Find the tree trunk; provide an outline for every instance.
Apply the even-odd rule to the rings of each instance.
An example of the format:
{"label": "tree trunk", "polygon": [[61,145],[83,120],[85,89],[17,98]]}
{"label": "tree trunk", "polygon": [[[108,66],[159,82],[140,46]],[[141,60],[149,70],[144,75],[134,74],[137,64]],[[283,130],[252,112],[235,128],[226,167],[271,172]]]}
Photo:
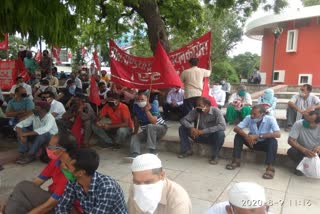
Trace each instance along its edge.
{"label": "tree trunk", "polygon": [[133,5],[126,1],[123,1],[125,5],[132,8],[143,18],[146,23],[148,27],[148,38],[150,43],[150,47],[154,54],[156,49],[157,43],[160,39],[160,41],[164,49],[168,52],[170,51],[170,47],[166,30],[166,27],[160,15],[159,8],[157,3],[156,0],[141,0],[138,5]]}

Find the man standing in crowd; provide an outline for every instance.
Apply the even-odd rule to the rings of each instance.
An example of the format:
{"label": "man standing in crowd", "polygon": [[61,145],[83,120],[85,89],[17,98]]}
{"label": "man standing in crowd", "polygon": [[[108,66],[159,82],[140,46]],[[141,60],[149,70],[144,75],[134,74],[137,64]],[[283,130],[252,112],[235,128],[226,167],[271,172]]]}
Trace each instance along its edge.
{"label": "man standing in crowd", "polygon": [[163,107],[164,118],[166,119],[169,118],[169,112],[173,114],[177,114],[179,118],[180,119],[182,115],[181,114],[183,110],[184,91],[184,90],[179,87],[178,87],[171,89],[168,94],[166,100],[166,102]]}
{"label": "man standing in crowd", "polygon": [[226,119],[228,123],[232,124],[234,123],[236,119],[241,118],[241,120],[242,120],[251,113],[251,108],[252,102],[251,95],[246,90],[246,86],[244,85],[239,85],[239,86],[236,93],[232,94],[229,100],[229,105],[227,106]]}
{"label": "man standing in crowd", "polygon": [[133,178],[133,185],[130,190],[128,201],[128,209],[130,214],[156,213],[159,214],[192,214],[192,207],[190,199],[187,192],[178,184],[166,178],[164,170],[163,171],[161,161],[155,154],[143,154],[134,159],[131,167]]}
{"label": "man standing in crowd", "polygon": [[20,86],[21,86],[26,89],[26,93],[28,97],[32,100],[33,98],[32,94],[32,90],[31,86],[27,84],[24,82],[24,78],[22,76],[18,76],[16,79],[16,84],[14,84],[11,88],[9,92],[10,93],[10,97],[13,98],[14,98],[15,94],[15,89]]}
{"label": "man standing in crowd", "polygon": [[[140,146],[142,142],[146,142],[150,153],[157,154],[157,144],[160,139],[166,134],[167,130],[167,126],[161,116],[158,107],[158,105],[154,103],[150,104],[147,97],[144,92],[139,92],[135,103],[133,107],[134,123],[134,134],[131,139],[130,152],[130,157],[134,158],[141,153]],[[140,127],[142,130],[142,132],[138,133]]]}
{"label": "man standing in crowd", "polygon": [[317,109],[320,109],[320,99],[316,96],[312,94],[311,95],[312,90],[312,86],[308,84],[304,84],[300,89],[300,90],[298,95],[294,95],[288,103],[287,114],[287,126],[286,131],[290,131],[291,128],[295,121],[302,119],[304,113],[308,113]]}
{"label": "man standing in crowd", "polygon": [[45,101],[49,103],[51,107],[50,108],[50,112],[54,117],[57,121],[58,120],[62,119],[63,114],[66,112],[65,108],[62,103],[56,100],[55,99],[55,94],[49,91],[47,92],[43,92],[43,93],[38,96],[40,96],[42,101]]}
{"label": "man standing in crowd", "polygon": [[[96,124],[92,124],[92,129],[95,134],[104,142],[103,147],[112,147],[118,149],[122,143],[126,142],[126,139],[128,139],[132,132],[133,128],[133,124],[128,106],[121,102],[120,101],[120,97],[118,94],[110,92],[107,93],[108,100],[107,103],[100,112],[98,120]],[[103,124],[103,120],[106,116],[111,119],[111,124]]]}
{"label": "man standing in crowd", "polygon": [[192,67],[188,69],[183,71],[180,77],[182,82],[184,83],[184,91],[185,89],[183,106],[184,110],[184,115],[188,114],[193,108],[195,105],[196,99],[202,95],[203,85],[203,81],[204,77],[210,77],[211,73],[211,70],[209,70],[203,69],[198,67],[199,59],[197,58],[190,58],[189,62],[191,66]]}
{"label": "man standing in crowd", "polygon": [[218,105],[218,108],[221,109],[225,104],[226,96],[226,92],[220,88],[222,88],[222,86],[218,84],[214,84],[211,88],[209,92],[209,95],[213,97],[216,101]]}
{"label": "man standing in crowd", "polygon": [[[69,152],[75,149],[76,145],[75,139],[69,135],[67,136],[52,136],[52,137],[47,148],[48,155],[51,160],[45,167],[39,175],[32,181],[28,181],[24,180],[17,184],[9,198],[6,204],[5,209],[5,214],[37,214],[41,213],[52,214],[54,213],[54,209],[63,193],[66,185],[68,181],[65,176],[61,170],[61,163],[59,159],[61,155],[65,152]],[[52,179],[52,183],[48,187],[48,192],[40,187],[49,180]]]}
{"label": "man standing in crowd", "polygon": [[181,143],[180,148],[181,154],[177,157],[184,158],[193,154],[191,145],[189,137],[193,138],[195,142],[202,143],[207,143],[211,144],[212,150],[211,158],[209,161],[209,163],[214,165],[218,163],[219,153],[220,149],[221,149],[225,139],[225,134],[226,124],[222,113],[219,109],[212,107],[210,102],[207,98],[200,97],[196,102],[196,108],[183,118],[181,120],[182,125],[179,129],[179,135]]}
{"label": "man standing in crowd", "polygon": [[40,61],[39,64],[40,70],[41,68],[41,75],[43,79],[46,76],[47,72],[52,70],[53,61],[51,57],[50,58],[48,50],[44,50],[43,52],[43,56]]}
{"label": "man standing in crowd", "polygon": [[264,187],[261,186],[255,183],[247,182],[240,182],[235,184],[229,189],[228,194],[228,201],[222,202],[214,205],[207,210],[206,214],[239,214],[268,214],[269,208],[267,204]]}
{"label": "man standing in crowd", "polygon": [[32,115],[18,123],[16,126],[16,130],[18,138],[20,156],[16,162],[16,163],[21,164],[28,164],[36,159],[36,155],[42,145],[49,142],[52,135],[56,135],[58,133],[58,129],[54,118],[50,112],[50,104],[46,102],[37,102],[34,110]]}
{"label": "man standing in crowd", "polygon": [[10,122],[10,126],[15,126],[18,122],[26,118],[32,114],[32,110],[34,109],[34,104],[32,100],[28,97],[26,90],[23,86],[20,86],[15,89],[15,97],[9,101],[7,106],[5,115],[12,118]]}
{"label": "man standing in crowd", "polygon": [[63,196],[60,198],[55,210],[55,214],[65,214],[70,213],[73,204],[75,200],[79,200],[81,208],[83,209],[83,213],[89,213],[102,214],[106,213],[123,214],[128,214],[123,192],[119,184],[113,178],[101,174],[96,171],[99,165],[99,156],[93,149],[79,149],[69,153],[64,153],[61,158],[63,170],[63,172],[69,181],[65,189]]}
{"label": "man standing in crowd", "polygon": [[[275,118],[266,114],[266,108],[262,105],[257,105],[252,108],[251,116],[249,115],[233,129],[236,134],[234,140],[233,159],[232,163],[227,165],[226,169],[230,170],[234,170],[235,168],[240,167],[241,154],[244,144],[251,149],[266,152],[266,158],[265,163],[267,166],[266,171],[263,175],[263,179],[273,179],[275,173],[275,169],[273,167],[276,158],[278,145],[276,138],[280,138],[280,129]],[[245,127],[249,129],[249,133],[248,134],[244,131]]]}
{"label": "man standing in crowd", "polygon": [[[303,114],[304,118],[295,122],[289,134],[288,142],[291,147],[287,152],[289,158],[293,160],[297,166],[303,158],[307,157],[311,158],[317,156],[315,155],[320,155],[320,116],[318,112],[312,111],[312,112]],[[299,176],[303,175],[303,173],[295,169],[295,174]]]}

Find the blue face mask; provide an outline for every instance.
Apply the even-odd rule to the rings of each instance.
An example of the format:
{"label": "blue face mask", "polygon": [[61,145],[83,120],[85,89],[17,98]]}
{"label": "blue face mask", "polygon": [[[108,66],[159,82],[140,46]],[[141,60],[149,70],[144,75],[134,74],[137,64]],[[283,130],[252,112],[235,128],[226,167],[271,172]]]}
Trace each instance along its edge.
{"label": "blue face mask", "polygon": [[71,87],[70,86],[68,90],[70,94],[75,94],[76,86],[72,86]]}
{"label": "blue face mask", "polygon": [[262,120],[262,116],[261,118],[255,118],[251,120],[255,123],[261,122],[260,121]]}

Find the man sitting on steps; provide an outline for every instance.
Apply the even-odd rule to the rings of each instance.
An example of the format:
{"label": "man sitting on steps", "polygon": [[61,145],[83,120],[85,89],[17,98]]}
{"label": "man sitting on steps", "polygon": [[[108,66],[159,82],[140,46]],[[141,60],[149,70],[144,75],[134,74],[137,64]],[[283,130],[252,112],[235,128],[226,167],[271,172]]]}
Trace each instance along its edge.
{"label": "man sitting on steps", "polygon": [[[287,152],[289,158],[291,159],[298,165],[301,160],[305,157],[313,157],[320,154],[320,115],[317,111],[313,111],[308,114],[304,114],[304,119],[296,121],[293,126],[289,135],[288,143],[291,147]],[[295,169],[295,174],[299,176],[303,175],[303,173]]]}
{"label": "man sitting on steps", "polygon": [[[266,171],[263,175],[263,179],[273,179],[275,172],[274,168],[272,166],[276,158],[277,151],[278,145],[276,138],[280,138],[280,129],[275,118],[271,116],[266,115],[266,108],[262,105],[257,105],[252,108],[251,115],[249,115],[233,129],[236,134],[234,140],[233,159],[232,163],[227,165],[226,169],[230,170],[234,170],[235,168],[240,167],[240,162],[242,149],[244,144],[253,150],[263,151],[266,152],[266,158],[265,163],[267,166]],[[248,134],[244,131],[245,127],[249,129],[249,133]]]}

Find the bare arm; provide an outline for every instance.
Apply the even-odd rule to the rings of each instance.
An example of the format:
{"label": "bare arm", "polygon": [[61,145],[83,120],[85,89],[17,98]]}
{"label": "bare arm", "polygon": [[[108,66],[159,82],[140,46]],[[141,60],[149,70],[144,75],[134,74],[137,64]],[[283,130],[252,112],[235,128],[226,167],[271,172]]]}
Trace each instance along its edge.
{"label": "bare arm", "polygon": [[289,101],[288,104],[288,106],[301,113],[302,110],[295,104],[293,102]]}
{"label": "bare arm", "polygon": [[268,138],[280,138],[281,136],[281,135],[280,131],[276,131],[272,133],[263,134],[262,137],[263,139]]}
{"label": "bare arm", "polygon": [[139,125],[137,117],[135,115],[134,120],[134,134],[137,134],[139,130],[140,125]]}

